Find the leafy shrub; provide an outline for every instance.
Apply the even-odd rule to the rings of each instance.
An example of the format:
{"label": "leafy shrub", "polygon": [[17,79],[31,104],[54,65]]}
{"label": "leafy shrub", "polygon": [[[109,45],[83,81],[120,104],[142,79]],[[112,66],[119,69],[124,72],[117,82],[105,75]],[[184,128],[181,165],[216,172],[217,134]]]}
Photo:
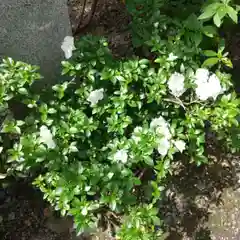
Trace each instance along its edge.
{"label": "leafy shrub", "polygon": [[[153,0],[142,6],[140,13],[134,10],[134,1],[129,2],[128,8],[133,17],[133,38],[138,38],[134,26],[142,27],[142,32],[148,32],[141,41],[136,41],[138,46],[145,48],[145,58],[135,57],[129,60],[114,59],[104,39],[91,36],[84,37],[77,43],[72,58],[63,62],[63,74],[69,76],[69,80],[52,86],[52,93],[45,99],[42,93],[40,97],[25,94],[25,102],[31,110],[23,123],[13,120],[3,123],[3,132],[18,134],[11,146],[5,149],[8,153],[9,172],[29,173],[36,176],[34,184],[39,187],[48,201],[64,215],[68,214],[74,217],[76,229],[80,232],[87,228],[94,228],[101,222],[120,227],[117,232],[117,239],[159,239],[161,232],[155,228],[161,225],[155,203],[160,199],[164,179],[171,170],[171,162],[178,152],[188,155],[192,161],[199,165],[208,161],[205,151],[205,137],[207,128],[216,133],[218,139],[223,139],[231,144],[230,135],[234,126],[239,126],[236,118],[239,114],[239,100],[234,93],[230,75],[224,72],[224,65],[231,66],[230,61],[224,51],[224,42],[216,40],[217,30],[210,21],[206,22],[193,13],[187,19],[181,20],[160,13],[162,1]],[[205,43],[210,39],[220,48],[204,49]],[[25,69],[11,70],[10,74],[16,73],[24,78]],[[39,78],[34,72],[30,80]],[[154,11],[149,19],[150,9]],[[69,46],[72,51],[75,47]]]}
{"label": "leafy shrub", "polygon": [[[37,80],[41,78],[38,72],[37,74],[38,67],[29,65],[19,61],[15,62],[11,58],[3,60],[0,66],[0,107],[1,129],[1,133],[0,140],[1,144],[0,151],[1,155],[0,168],[0,179],[6,177],[5,171],[6,155],[3,150],[11,146],[8,138],[4,135],[9,132],[13,134],[21,134],[20,126],[24,123],[21,121],[15,121],[13,113],[14,113],[11,102],[16,101],[23,101],[28,94],[29,96],[28,88]],[[11,138],[15,137],[12,134]]]}

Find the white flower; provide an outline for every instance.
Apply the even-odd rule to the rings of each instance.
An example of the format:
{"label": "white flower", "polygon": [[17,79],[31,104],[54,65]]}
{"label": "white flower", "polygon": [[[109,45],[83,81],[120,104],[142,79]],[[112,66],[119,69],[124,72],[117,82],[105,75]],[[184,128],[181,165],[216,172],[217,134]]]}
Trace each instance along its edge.
{"label": "white flower", "polygon": [[128,159],[128,154],[127,150],[121,149],[123,150],[118,150],[115,154],[113,158],[115,160],[113,161],[119,162],[126,163]]}
{"label": "white flower", "polygon": [[215,100],[219,94],[223,93],[224,90],[223,89],[221,86],[219,78],[215,75],[217,74],[212,74],[209,78],[209,71],[206,69],[201,69],[201,68],[197,70],[195,76],[195,82],[197,86],[195,90],[196,92],[197,97],[201,100],[207,100],[208,98],[212,98]]}
{"label": "white flower", "polygon": [[49,149],[52,149],[56,147],[56,145],[53,139],[53,137],[51,131],[46,127],[48,126],[44,126],[44,125],[40,127],[40,138],[39,136],[40,143],[43,143],[47,145]]}
{"label": "white flower", "polygon": [[72,57],[72,53],[74,49],[75,50],[76,49],[74,45],[74,38],[71,36],[66,36],[63,41],[61,47],[61,48],[63,51],[65,55],[65,58],[68,59]]}
{"label": "white flower", "polygon": [[170,147],[170,140],[172,136],[171,137],[171,133],[169,129],[169,125],[167,121],[161,116],[158,118],[156,118],[152,120],[150,124],[150,128],[154,129],[157,136],[157,140],[156,141],[157,145],[157,149],[160,155],[165,156],[167,153]]}
{"label": "white flower", "polygon": [[164,124],[164,126],[168,124],[166,120],[161,116],[157,118],[155,118],[153,119],[150,124],[150,128],[155,129],[160,126],[163,126]]}
{"label": "white flower", "polygon": [[170,139],[171,138],[171,134],[168,126],[166,125],[164,126],[160,126],[156,128],[156,131],[157,135],[161,136],[167,139]]}
{"label": "white flower", "polygon": [[169,61],[173,61],[177,59],[179,57],[177,56],[172,53],[170,53],[167,59]]}
{"label": "white flower", "polygon": [[154,129],[158,135],[162,135],[161,136],[166,138],[169,139],[171,138],[171,134],[169,129],[169,125],[165,119],[161,116],[158,118],[156,118],[152,120],[150,124],[150,128]]}
{"label": "white flower", "polygon": [[180,97],[186,90],[184,86],[184,82],[185,78],[184,75],[176,72],[177,73],[173,73],[168,81],[168,87],[173,95],[176,97]]}
{"label": "white flower", "polygon": [[91,104],[92,106],[98,103],[98,101],[102,100],[104,96],[104,89],[102,88],[100,89],[99,89],[92,91],[89,95],[87,99]]}
{"label": "white flower", "polygon": [[170,148],[170,142],[169,140],[165,138],[162,138],[158,140],[157,143],[158,144],[157,149],[160,155],[164,156],[163,157],[167,155],[168,151]]}
{"label": "white flower", "polygon": [[199,82],[199,83],[202,82],[207,82],[208,78],[209,78],[209,74],[210,74],[208,70],[203,68],[199,68],[199,70],[198,68],[195,74],[196,82],[196,83]]}
{"label": "white flower", "polygon": [[63,190],[63,188],[62,187],[58,187],[55,191],[55,194],[58,196],[62,194]]}
{"label": "white flower", "polygon": [[209,85],[208,85],[211,90],[211,97],[215,100],[219,94],[223,93],[223,88],[221,86],[220,81],[216,74],[212,74],[209,79],[208,81]]}
{"label": "white flower", "polygon": [[181,153],[185,150],[186,146],[185,142],[182,140],[177,140],[175,141],[174,142],[175,147],[181,152]]}
{"label": "white flower", "polygon": [[141,138],[139,135],[140,135],[143,130],[143,128],[141,127],[135,127],[134,132],[133,130],[132,138],[135,142],[136,143],[140,142]]}

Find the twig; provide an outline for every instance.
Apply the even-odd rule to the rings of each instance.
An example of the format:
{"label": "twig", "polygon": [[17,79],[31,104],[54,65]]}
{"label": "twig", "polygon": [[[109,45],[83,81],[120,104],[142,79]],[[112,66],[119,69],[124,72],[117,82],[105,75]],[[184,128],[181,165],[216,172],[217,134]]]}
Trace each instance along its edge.
{"label": "twig", "polygon": [[147,168],[144,168],[140,173],[138,177],[141,179],[147,170]]}
{"label": "twig", "polygon": [[82,26],[81,26],[83,19],[83,18],[85,11],[87,0],[84,0],[83,8],[82,11],[80,19],[75,31],[74,31],[73,35],[75,35],[79,33],[81,31],[88,26],[92,19],[95,13],[98,1],[99,0],[93,0],[92,6],[89,15],[88,13],[89,18],[86,23]]}

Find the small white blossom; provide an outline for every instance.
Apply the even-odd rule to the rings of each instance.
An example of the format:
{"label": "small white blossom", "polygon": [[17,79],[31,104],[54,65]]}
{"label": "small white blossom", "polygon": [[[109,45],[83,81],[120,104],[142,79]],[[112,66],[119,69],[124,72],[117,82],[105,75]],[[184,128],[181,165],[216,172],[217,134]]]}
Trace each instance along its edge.
{"label": "small white blossom", "polygon": [[195,90],[196,92],[196,94],[199,99],[204,101],[208,99],[208,98],[212,98],[215,100],[219,94],[223,93],[224,90],[223,89],[221,86],[219,78],[215,75],[217,74],[212,74],[210,77],[209,71],[206,69],[199,69],[196,71],[195,78],[195,82],[197,86]]}
{"label": "small white blossom", "polygon": [[171,138],[171,134],[168,126],[166,125],[164,126],[160,126],[156,128],[156,134],[163,137],[167,139],[170,139]]}
{"label": "small white blossom", "polygon": [[53,139],[53,137],[51,131],[46,127],[48,126],[44,126],[44,125],[40,127],[40,138],[39,136],[40,143],[43,143],[47,145],[49,149],[52,149],[56,147],[56,145]]}
{"label": "small white blossom", "polygon": [[208,78],[209,78],[209,74],[210,74],[208,70],[209,69],[200,68],[196,70],[195,76],[196,82],[207,82]]}
{"label": "small white blossom", "polygon": [[100,89],[99,89],[92,91],[89,95],[87,99],[91,104],[92,106],[98,103],[98,101],[102,100],[104,96],[104,89],[102,88]]}
{"label": "small white blossom", "polygon": [[219,94],[223,93],[223,88],[221,86],[220,81],[216,74],[212,74],[209,79],[208,81],[209,85],[209,87],[211,90],[211,97],[215,100]]}
{"label": "small white blossom", "polygon": [[141,127],[135,127],[134,132],[133,130],[132,139],[136,142],[134,143],[139,143],[141,141],[141,137],[139,136],[143,130],[143,128]]}
{"label": "small white blossom", "polygon": [[173,95],[176,97],[180,97],[186,90],[184,85],[184,81],[185,79],[184,75],[176,72],[177,73],[173,73],[168,81],[168,87]]}
{"label": "small white blossom", "polygon": [[174,142],[175,147],[181,152],[181,153],[185,150],[186,146],[185,142],[182,140],[177,140],[175,141]]}
{"label": "small white blossom", "polygon": [[66,36],[63,41],[61,47],[61,48],[64,53],[66,59],[68,59],[72,57],[72,53],[74,49],[75,50],[76,49],[74,45],[74,38],[71,36]]}
{"label": "small white blossom", "polygon": [[158,144],[157,149],[160,155],[164,156],[163,157],[167,155],[168,151],[169,150],[171,145],[170,146],[170,142],[169,140],[165,138],[162,138],[158,140],[157,143]]}
{"label": "small white blossom", "polygon": [[153,119],[150,124],[150,128],[155,129],[160,126],[164,126],[168,124],[166,120],[161,116],[157,118],[155,118]]}
{"label": "small white blossom", "polygon": [[62,194],[63,190],[63,188],[62,187],[58,187],[55,191],[55,194],[58,196]]}
{"label": "small white blossom", "polygon": [[177,56],[172,53],[170,53],[167,59],[169,61],[174,61],[179,57]]}
{"label": "small white blossom", "polygon": [[169,129],[169,125],[165,119],[161,116],[158,118],[156,118],[152,120],[150,124],[150,128],[154,129],[158,135],[162,135],[161,136],[166,138],[169,139],[171,138],[171,134]]}
{"label": "small white blossom", "polygon": [[85,216],[87,215],[88,211],[87,207],[84,207],[81,212],[82,215]]}
{"label": "small white blossom", "polygon": [[127,150],[121,149],[123,150],[118,150],[115,154],[113,158],[114,158],[114,161],[119,162],[126,163],[128,159],[128,154]]}

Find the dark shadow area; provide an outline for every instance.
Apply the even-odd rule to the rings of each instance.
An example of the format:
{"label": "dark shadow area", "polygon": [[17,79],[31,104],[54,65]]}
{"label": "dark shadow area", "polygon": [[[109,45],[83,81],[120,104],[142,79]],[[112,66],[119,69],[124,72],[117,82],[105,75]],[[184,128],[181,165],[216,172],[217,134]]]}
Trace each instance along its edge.
{"label": "dark shadow area", "polygon": [[7,186],[3,187],[0,184],[0,239],[3,240],[64,240],[70,239],[67,230],[65,234],[64,230],[66,227],[59,224],[62,228],[63,232],[54,231],[47,226],[46,222],[50,215],[49,204],[45,202],[43,198],[43,194],[37,189],[32,186],[29,181],[20,180],[12,179],[13,181],[8,180],[4,183],[2,182],[3,185],[7,184]]}
{"label": "dark shadow area", "polygon": [[230,28],[226,29],[224,36],[225,34],[225,36],[227,48],[228,51],[233,64],[233,68],[232,72],[233,80],[236,92],[237,92],[239,96],[240,92],[240,23],[234,25]]}
{"label": "dark shadow area", "polygon": [[239,187],[237,173],[239,170],[238,161],[239,163],[239,157],[228,154],[219,154],[217,149],[209,149],[209,164],[204,166],[197,167],[196,165],[187,163],[187,159],[175,164],[175,173],[169,180],[163,199],[160,205],[160,213],[162,213],[166,229],[169,233],[168,240],[193,239],[206,240],[211,238],[211,231],[208,227],[209,216],[214,212],[215,208],[223,204],[222,194],[225,189],[230,188],[238,189]]}

